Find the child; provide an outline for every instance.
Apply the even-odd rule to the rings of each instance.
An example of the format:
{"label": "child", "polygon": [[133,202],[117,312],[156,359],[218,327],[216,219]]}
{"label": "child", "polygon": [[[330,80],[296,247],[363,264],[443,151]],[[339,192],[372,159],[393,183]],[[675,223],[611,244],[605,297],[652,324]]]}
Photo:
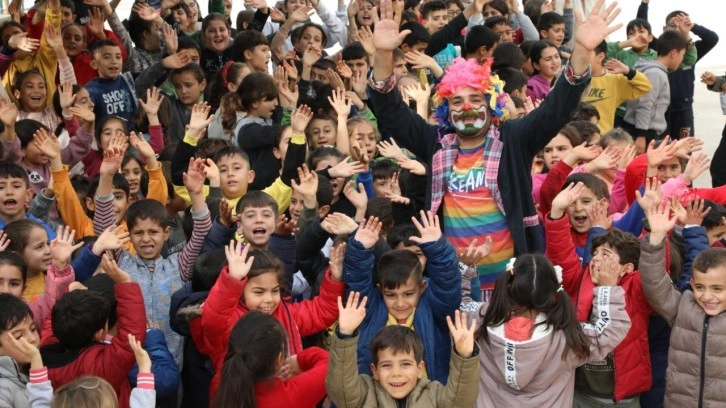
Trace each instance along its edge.
{"label": "child", "polygon": [[494,51],[501,41],[498,33],[485,26],[474,26],[466,33],[464,50],[465,58],[470,59],[474,59],[481,64],[487,59],[492,57]]}
{"label": "child", "polygon": [[624,121],[625,129],[634,136],[635,141],[638,152],[642,153],[649,142],[659,137],[667,128],[665,113],[670,103],[670,86],[668,80],[668,71],[677,69],[682,63],[689,42],[681,33],[674,31],[666,31],[659,37],[658,46],[658,57],[653,61],[642,60],[635,64],[634,68],[644,73],[647,77],[652,86],[652,90],[637,100],[628,101]]}
{"label": "child", "polygon": [[62,297],[53,308],[51,327],[44,327],[41,352],[42,358],[48,368],[48,376],[54,388],[59,388],[83,375],[95,375],[101,377],[110,383],[119,399],[119,407],[128,408],[131,389],[127,376],[135,361],[134,352],[128,341],[129,333],[141,342],[145,338],[147,322],[140,286],[132,282],[130,276],[120,268],[108,255],[104,254],[102,262],[103,269],[115,283],[114,291],[118,304],[116,308],[118,317],[116,336],[111,339],[110,344],[105,343],[108,332],[108,304],[103,296],[95,292],[87,290],[72,291]]}
{"label": "child", "polygon": [[200,37],[203,41],[198,41],[203,45],[200,57],[199,65],[204,72],[206,78],[211,80],[221,69],[227,61],[231,60],[231,48],[230,27],[224,15],[217,12],[212,12],[203,18]]}
{"label": "child", "polygon": [[320,147],[327,146],[335,147],[337,139],[337,119],[327,114],[314,114],[305,132],[306,136],[309,141],[311,150],[315,150]]}
{"label": "child", "polygon": [[566,35],[565,20],[563,16],[556,12],[548,12],[541,14],[536,25],[540,35],[540,39],[548,40],[554,43],[560,52],[562,59],[566,61],[569,60],[571,54],[571,50],[563,44]]}
{"label": "child", "polygon": [[558,75],[562,62],[557,46],[552,42],[548,40],[541,40],[534,44],[530,51],[530,57],[534,71],[527,84],[527,96],[534,101],[542,101],[550,92],[554,78]]}
{"label": "child", "polygon": [[92,79],[85,86],[94,105],[95,119],[100,122],[109,115],[115,115],[125,119],[128,124],[138,107],[136,97],[134,93],[133,78],[129,72],[122,72],[123,63],[121,49],[118,44],[111,40],[106,39],[97,41],[92,43],[89,50],[93,59],[90,66],[98,72],[98,77]]}
{"label": "child", "polygon": [[424,358],[427,378],[445,383],[448,375],[447,367],[451,358],[449,337],[444,328],[444,317],[458,308],[461,302],[461,294],[458,262],[454,247],[442,236],[437,215],[421,212],[422,224],[413,219],[421,237],[410,237],[411,241],[417,243],[428,259],[427,268],[429,279],[424,281],[422,267],[418,257],[408,250],[395,250],[385,253],[378,262],[374,280],[374,265],[373,248],[380,238],[381,223],[374,216],[362,223],[355,235],[348,241],[345,259],[345,283],[351,291],[357,291],[369,299],[367,310],[368,316],[360,329],[361,337],[358,346],[358,369],[360,373],[370,375],[373,356],[370,350],[370,341],[381,327],[400,324],[411,328],[424,339]]}
{"label": "child", "polygon": [[44,228],[47,234],[47,239],[54,239],[56,235],[54,231],[44,222],[30,214],[26,214],[25,208],[31,201],[33,192],[31,190],[27,172],[23,168],[16,164],[5,161],[0,161],[0,229],[2,229],[9,223],[16,220],[25,219],[29,219]]}
{"label": "child", "polygon": [[268,408],[286,406],[308,408],[315,407],[325,396],[324,380],[328,365],[328,353],[317,347],[312,347],[302,350],[294,356],[299,372],[293,377],[280,377],[280,370],[284,370],[287,357],[291,351],[288,345],[289,334],[278,319],[266,313],[258,311],[250,311],[235,324],[229,337],[229,350],[225,352],[224,364],[218,371],[222,378],[218,393],[214,398],[213,407],[237,407]]}
{"label": "child", "polygon": [[[569,224],[560,209],[575,202],[585,187],[581,184],[570,185],[553,200],[553,211],[545,221],[547,246],[546,255],[549,260],[562,267],[562,286],[574,303],[579,322],[589,322],[592,318],[592,291],[600,284],[599,275],[607,268],[614,268],[618,273],[617,285],[625,290],[625,310],[631,320],[631,327],[622,343],[603,360],[584,365],[577,370],[575,384],[575,398],[577,406],[597,406],[604,401],[615,401],[619,405],[638,407],[639,394],[650,389],[652,384],[648,337],[648,325],[651,309],[644,297],[638,267],[639,252],[637,238],[614,228],[605,231],[592,229],[589,235],[592,240],[592,260],[585,266],[576,251],[574,241],[567,236]],[[605,206],[590,211],[593,225],[606,227]]]}
{"label": "child", "polygon": [[471,407],[475,402],[478,392],[478,387],[473,386],[479,373],[478,351],[474,343],[475,320],[467,327],[466,318],[457,310],[455,322],[447,315],[447,323],[454,340],[455,348],[449,370],[449,379],[446,385],[422,378],[424,370],[423,355],[424,346],[421,337],[407,326],[385,326],[373,338],[371,345],[373,378],[365,374],[359,375],[355,364],[358,339],[357,329],[366,317],[365,305],[368,298],[363,298],[359,305],[359,292],[350,292],[346,306],[338,297],[339,322],[336,332],[332,337],[330,364],[326,380],[326,389],[333,403],[340,407],[362,406],[397,406],[403,402],[405,406],[428,407]]}
{"label": "child", "polygon": [[232,54],[243,63],[247,65],[253,72],[260,72],[265,73],[269,72],[270,50],[268,39],[261,32],[255,31],[243,31],[236,37],[232,47]]}
{"label": "child", "polygon": [[[553,169],[561,160],[565,159],[570,151],[582,143],[579,133],[574,127],[567,125],[561,129],[557,135],[546,145],[543,151],[544,166],[549,171]],[[532,174],[532,195],[535,203],[540,204],[540,189],[548,174],[548,173]]]}
{"label": "child", "polygon": [[[492,0],[484,5],[482,14],[482,18],[486,20],[494,16],[500,16],[504,17],[505,21],[510,21],[514,23],[515,28],[512,34],[514,44],[520,44],[524,41],[535,41],[539,39],[539,35],[532,19],[526,14],[522,10],[519,5],[519,1],[508,2],[505,0]],[[477,22],[474,15],[470,20],[469,26]]]}
{"label": "child", "polygon": [[208,93],[205,98],[213,109],[216,105],[218,108],[214,115],[214,119],[210,124],[207,131],[207,137],[211,139],[218,138],[234,144],[236,140],[240,125],[242,119],[246,118],[246,113],[243,109],[238,95],[236,91],[244,78],[252,72],[246,64],[228,61],[219,73],[216,81],[214,81],[208,89]]}
{"label": "child", "polygon": [[29,380],[28,370],[31,360],[15,346],[14,340],[31,344],[36,347],[40,344],[40,338],[34,322],[32,310],[20,297],[7,293],[1,293],[0,298],[0,405],[5,407],[26,408],[31,407],[25,387]]}
{"label": "child", "polygon": [[244,246],[230,242],[226,249],[226,254],[229,266],[223,269],[203,308],[202,322],[205,338],[205,345],[213,352],[210,356],[217,372],[211,384],[210,395],[214,396],[220,379],[225,352],[227,348],[228,332],[243,315],[256,310],[273,316],[283,324],[288,335],[290,345],[286,348],[293,357],[302,351],[302,338],[323,331],[337,320],[337,311],[334,299],[343,294],[342,271],[340,261],[342,253],[331,261],[330,272],[323,282],[319,296],[312,300],[295,303],[290,303],[287,297],[283,298],[288,280],[284,275],[284,267],[282,261],[270,252],[263,250],[254,250],[247,256],[251,245]]}
{"label": "child", "polygon": [[569,297],[563,290],[554,267],[544,255],[528,254],[511,259],[507,270],[498,276],[490,304],[485,304],[476,312],[479,326],[475,336],[480,352],[481,376],[477,406],[519,406],[524,399],[530,406],[553,407],[573,407],[575,368],[585,363],[602,359],[621,342],[630,326],[630,321],[624,309],[625,305],[623,289],[616,286],[618,269],[614,268],[602,268],[598,275],[599,286],[593,290],[593,311],[597,319],[583,326],[577,321],[576,312]]}
{"label": "child", "polygon": [[673,284],[667,273],[665,239],[670,230],[674,227],[677,217],[669,215],[668,203],[648,209],[647,218],[652,233],[641,241],[640,271],[645,295],[653,308],[673,329],[669,345],[665,401],[666,406],[696,406],[717,405],[726,398],[720,386],[724,378],[716,368],[720,353],[720,341],[724,331],[722,317],[725,305],[721,289],[726,283],[726,248],[709,248],[700,253],[695,259],[692,266],[691,291],[680,292]]}
{"label": "child", "polygon": [[[182,344],[183,338],[171,330],[169,323],[170,298],[191,276],[192,267],[201,250],[202,244],[211,226],[211,220],[202,191],[204,180],[204,165],[202,159],[190,160],[188,170],[184,176],[184,183],[192,200],[191,215],[194,226],[189,241],[181,252],[172,254],[167,259],[161,256],[164,242],[169,238],[170,232],[167,223],[167,214],[163,204],[155,200],[148,199],[137,201],[131,204],[125,214],[125,218],[135,254],[123,249],[119,255],[119,265],[130,274],[133,280],[141,285],[147,313],[150,319],[160,325],[177,366],[182,367]],[[102,230],[112,225],[114,220],[112,187],[111,182],[114,173],[119,169],[121,156],[115,155],[105,160],[95,198],[94,230]]]}

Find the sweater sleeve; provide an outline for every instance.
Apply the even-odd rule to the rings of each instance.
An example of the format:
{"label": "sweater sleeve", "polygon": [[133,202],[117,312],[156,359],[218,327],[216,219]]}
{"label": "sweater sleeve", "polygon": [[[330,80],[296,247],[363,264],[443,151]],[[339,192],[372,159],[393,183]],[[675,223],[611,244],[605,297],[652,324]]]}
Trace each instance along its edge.
{"label": "sweater sleeve", "polygon": [[616,170],[616,177],[614,182],[610,193],[611,197],[610,202],[610,213],[620,213],[624,211],[628,208],[628,204],[625,192],[624,177],[625,179],[625,172],[621,170]]}
{"label": "sweater sleeve", "polygon": [[325,385],[325,380],[329,362],[328,352],[318,347],[310,347],[297,354],[297,358],[298,364],[303,372],[284,382],[284,395],[294,396],[296,402],[295,406],[313,406],[322,401],[326,394]]}
{"label": "sweater sleeve", "polygon": [[636,198],[635,191],[639,190],[645,179],[646,172],[648,167],[646,154],[642,154],[637,156],[630,162],[626,168],[626,172],[624,182],[626,198],[628,204],[634,202]]}
{"label": "sweater sleeve", "polygon": [[594,293],[592,308],[592,314],[599,317],[592,322],[582,325],[584,331],[589,340],[590,346],[590,353],[588,361],[602,360],[620,344],[627,334],[631,326],[631,321],[625,309],[625,297],[624,288],[617,286],[598,286],[593,289]]}
{"label": "sweater sleeve", "polygon": [[719,40],[719,37],[717,33],[703,26],[696,24],[692,28],[692,32],[698,36],[701,39],[697,41],[696,40],[695,45],[697,56],[696,62],[700,61],[700,60],[716,46]]}
{"label": "sweater sleeve", "polygon": [[328,30],[327,46],[332,46],[336,44],[336,42],[346,46],[347,42],[348,30],[344,22],[339,19],[336,15],[328,10],[324,2],[318,2],[314,9]]}
{"label": "sweater sleeve", "polygon": [[152,199],[157,201],[163,205],[166,205],[168,200],[168,187],[162,169],[161,162],[156,169],[150,169],[146,167],[149,176],[148,187],[148,193],[146,197],[148,199]]}
{"label": "sweater sleeve", "polygon": [[[652,86],[653,90],[642,96],[634,102],[635,118],[634,126],[639,131],[646,131],[651,129],[651,119],[656,108],[656,101],[660,91],[664,85],[663,81],[665,80],[665,84],[667,87],[667,75],[659,70],[657,69],[649,69],[644,72]],[[635,134],[634,137],[645,136],[642,134]],[[631,109],[630,105],[627,109]]]}
{"label": "sweater sleeve", "polygon": [[88,132],[81,126],[76,133],[76,135],[70,138],[70,142],[68,146],[61,151],[61,156],[63,163],[69,165],[67,166],[72,167],[79,162],[87,155],[94,138],[93,135]]}
{"label": "sweater sleeve", "polygon": [[522,31],[524,41],[538,41],[540,38],[539,33],[533,23],[529,16],[527,16],[524,12],[520,10],[520,13],[516,15],[517,20],[520,26],[519,27]]}
{"label": "sweater sleeve", "polygon": [[193,266],[201,251],[204,240],[211,227],[211,219],[209,210],[205,205],[204,209],[198,212],[191,211],[194,226],[191,237],[179,255],[179,263],[180,275],[183,281],[187,281],[191,279]]}
{"label": "sweater sleeve", "polygon": [[79,238],[83,238],[95,235],[93,225],[93,221],[86,215],[82,206],[70,181],[68,167],[65,165],[63,169],[52,173],[54,185],[54,189],[58,210],[64,223],[77,232]]}
{"label": "sweater sleeve", "polygon": [[93,243],[89,243],[80,250],[80,253],[70,262],[74,270],[77,281],[82,282],[92,277],[100,264],[101,260],[101,257],[95,255],[91,250]]}
{"label": "sweater sleeve", "polygon": [[331,400],[336,406],[347,407],[362,407],[366,400],[368,393],[367,383],[360,377],[357,365],[357,351],[359,336],[357,335],[351,338],[341,339],[337,331],[331,338],[328,370],[325,383],[327,393]]}
{"label": "sweater sleeve", "polygon": [[305,300],[290,304],[291,310],[299,329],[301,336],[309,336],[324,330],[331,326],[338,318],[338,313],[337,298],[344,295],[345,284],[341,281],[335,281],[331,279],[329,271],[324,276],[319,295],[311,300]]}
{"label": "sweater sleeve", "polygon": [[157,155],[161,154],[164,148],[164,137],[163,130],[161,125],[149,125],[149,143],[153,150]]}
{"label": "sweater sleeve", "polygon": [[344,260],[344,269],[343,273],[344,281],[350,291],[360,292],[362,296],[367,296],[376,290],[375,286],[373,282],[374,264],[375,260],[373,254],[373,249],[365,249],[360,242],[351,237],[348,242]]}
{"label": "sweater sleeve", "polygon": [[425,243],[420,245],[421,249],[428,260],[426,267],[429,277],[427,289],[430,291],[430,301],[433,316],[444,322],[446,315],[450,314],[460,306],[462,300],[459,262],[454,248],[443,235],[437,241]]}
{"label": "sweater sleeve", "polygon": [[665,261],[666,256],[665,251],[665,245],[663,241],[658,245],[651,245],[649,241],[649,236],[641,238],[641,249],[639,265],[639,271],[641,276],[643,291],[650,304],[656,312],[665,319],[668,325],[672,327],[677,315],[681,297],[681,293],[674,286],[667,272]]}
{"label": "sweater sleeve", "polygon": [[577,254],[574,242],[570,230],[570,223],[567,216],[554,220],[550,219],[549,214],[545,217],[546,257],[551,260],[554,265],[559,265],[562,269],[562,285],[569,296],[574,299],[578,295],[580,284],[583,278],[585,271]]}
{"label": "sweater sleeve", "polygon": [[50,380],[48,377],[48,371],[47,367],[35,370],[30,370],[30,380],[26,385],[29,407],[36,408],[50,408],[53,397],[53,388]]}
{"label": "sweater sleeve", "polygon": [[273,127],[256,123],[249,123],[240,128],[237,138],[238,146],[244,150],[255,150],[275,147],[275,139]]}
{"label": "sweater sleeve", "polygon": [[687,227],[683,229],[684,252],[685,258],[683,264],[682,272],[675,283],[679,291],[683,292],[690,287],[690,281],[692,277],[692,270],[693,262],[698,254],[709,247],[708,239],[705,228],[700,226],[695,227]]}
{"label": "sweater sleeve", "polygon": [[72,266],[69,263],[64,269],[60,270],[51,262],[48,268],[47,276],[45,280],[45,293],[35,300],[28,303],[32,311],[36,327],[40,328],[45,320],[50,314],[57,300],[63,295],[68,292],[68,286],[74,281],[75,277]]}
{"label": "sweater sleeve", "polygon": [[467,26],[468,22],[463,13],[461,13],[450,21],[442,28],[433,34],[429,43],[425,51],[425,55],[433,56],[446,48],[449,43],[453,43],[461,34],[461,30]]}
{"label": "sweater sleeve", "polygon": [[65,82],[70,82],[73,84],[77,84],[77,81],[73,65],[69,59],[65,57],[65,59],[58,60],[59,70],[59,79],[61,84]]}
{"label": "sweater sleeve", "polygon": [[540,199],[539,203],[541,212],[545,214],[551,212],[551,205],[554,199],[561,191],[568,176],[573,169],[563,161],[561,160],[548,172],[540,188]]}
{"label": "sweater sleeve", "polygon": [[237,280],[229,275],[229,269],[226,265],[222,270],[216,282],[203,305],[201,322],[203,329],[205,346],[211,351],[210,357],[216,369],[222,369],[216,365],[223,361],[223,357],[226,352],[229,333],[239,317],[234,310],[243,292],[246,280]]}

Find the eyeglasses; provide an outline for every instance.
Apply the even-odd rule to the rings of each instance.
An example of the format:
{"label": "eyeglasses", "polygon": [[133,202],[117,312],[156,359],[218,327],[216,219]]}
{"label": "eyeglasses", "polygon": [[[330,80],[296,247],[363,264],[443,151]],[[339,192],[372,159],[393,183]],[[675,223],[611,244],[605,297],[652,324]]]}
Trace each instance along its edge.
{"label": "eyeglasses", "polygon": [[462,13],[461,12],[461,11],[457,9],[455,10],[448,10],[447,13],[449,17],[453,17],[457,16]]}

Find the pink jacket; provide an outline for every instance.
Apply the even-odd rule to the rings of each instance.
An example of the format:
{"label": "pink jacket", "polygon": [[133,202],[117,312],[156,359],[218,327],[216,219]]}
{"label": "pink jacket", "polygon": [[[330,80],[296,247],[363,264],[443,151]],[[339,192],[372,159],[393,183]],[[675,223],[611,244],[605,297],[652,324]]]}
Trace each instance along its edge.
{"label": "pink jacket", "polygon": [[28,303],[30,308],[33,313],[34,322],[39,331],[43,326],[44,321],[50,316],[53,307],[58,299],[63,295],[68,292],[68,287],[75,279],[73,267],[68,263],[66,267],[60,270],[55,267],[52,262],[49,267],[45,281],[45,291],[43,295]]}

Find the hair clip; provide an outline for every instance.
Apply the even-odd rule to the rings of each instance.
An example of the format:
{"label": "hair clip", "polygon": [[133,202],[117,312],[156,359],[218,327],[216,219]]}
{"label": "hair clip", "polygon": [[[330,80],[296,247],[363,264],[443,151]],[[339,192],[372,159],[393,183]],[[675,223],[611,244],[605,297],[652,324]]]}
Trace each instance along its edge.
{"label": "hair clip", "polygon": [[563,280],[562,273],[563,275],[563,270],[561,266],[557,265],[554,265],[554,268],[556,275],[558,283],[560,283],[561,284]]}
{"label": "hair clip", "polygon": [[557,290],[557,292],[563,292],[564,290],[564,288],[561,284]]}
{"label": "hair clip", "polygon": [[510,258],[506,266],[506,270],[509,271],[512,276],[514,275],[514,265],[516,261],[516,257],[512,257],[514,258]]}

